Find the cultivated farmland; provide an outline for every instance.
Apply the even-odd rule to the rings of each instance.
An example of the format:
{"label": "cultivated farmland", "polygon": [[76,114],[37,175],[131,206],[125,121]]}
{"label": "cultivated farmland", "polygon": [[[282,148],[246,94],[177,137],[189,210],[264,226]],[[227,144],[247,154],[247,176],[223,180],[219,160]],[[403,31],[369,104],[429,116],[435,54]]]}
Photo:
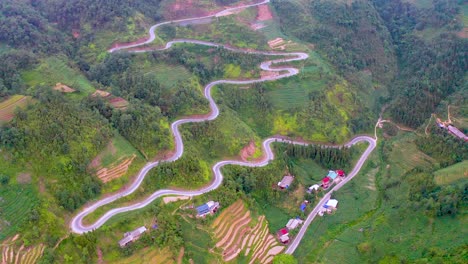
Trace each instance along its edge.
{"label": "cultivated farmland", "polygon": [[18,95],[14,95],[7,99],[7,100],[0,103],[0,125],[4,123],[8,122],[13,119],[15,109],[19,107],[20,108],[25,107],[30,100],[32,98],[28,96]]}
{"label": "cultivated farmland", "polygon": [[7,187],[2,186],[0,189],[0,240],[17,233],[19,228],[29,215],[30,210],[37,204],[37,197],[31,185],[12,185]]}
{"label": "cultivated farmland", "polygon": [[102,168],[97,171],[97,175],[99,179],[100,179],[105,183],[117,178],[121,177],[123,175],[127,172],[129,167],[137,155],[133,154],[130,158],[125,158],[118,161],[108,166],[109,167]]}
{"label": "cultivated farmland", "polygon": [[270,263],[275,255],[283,251],[284,247],[279,244],[274,236],[268,233],[268,224],[264,216],[260,216],[256,219],[252,219],[251,212],[247,209],[242,201],[239,200],[224,210],[212,224],[217,242],[216,247],[223,249],[223,260],[228,261],[232,260],[241,255],[249,260],[249,263]]}
{"label": "cultivated farmland", "polygon": [[36,263],[41,256],[45,248],[44,244],[40,244],[37,246],[33,246],[25,247],[22,243],[20,246],[18,245],[19,239],[19,235],[15,235],[15,236],[8,239],[4,241],[0,246],[0,250],[1,254],[2,264],[15,264],[19,263],[24,264],[31,264]]}

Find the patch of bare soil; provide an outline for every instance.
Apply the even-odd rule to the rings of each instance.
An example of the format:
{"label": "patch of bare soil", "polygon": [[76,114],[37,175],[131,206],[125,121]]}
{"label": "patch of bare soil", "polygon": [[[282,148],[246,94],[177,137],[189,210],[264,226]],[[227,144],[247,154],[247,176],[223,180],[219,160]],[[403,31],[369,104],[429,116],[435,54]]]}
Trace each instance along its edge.
{"label": "patch of bare soil", "polygon": [[184,253],[185,250],[184,247],[182,247],[179,252],[179,254],[177,258],[177,264],[182,264]]}
{"label": "patch of bare soil", "polygon": [[139,44],[143,43],[144,42],[149,38],[145,37],[142,37],[144,38],[141,38],[135,41],[131,42],[121,42],[112,44],[111,49],[116,48],[118,48],[130,45]]}
{"label": "patch of bare soil", "polygon": [[468,27],[464,27],[462,30],[457,33],[457,34],[460,38],[464,38],[464,39],[468,38]]}
{"label": "patch of bare soil", "polygon": [[102,264],[104,263],[103,259],[103,255],[102,251],[98,246],[97,248],[98,264]]}
{"label": "patch of bare soil", "polygon": [[173,202],[175,202],[181,200],[187,200],[191,197],[187,196],[167,196],[163,198],[163,202],[166,204]]}
{"label": "patch of bare soil", "polygon": [[240,155],[242,161],[247,161],[252,158],[255,153],[256,149],[255,143],[254,141],[250,141],[248,145],[241,150]]}
{"label": "patch of bare soil", "polygon": [[19,174],[18,174],[17,178],[17,182],[21,184],[26,184],[31,182],[31,174],[29,173],[21,173]]}
{"label": "patch of bare soil", "polygon": [[95,97],[99,96],[104,98],[110,96],[111,94],[109,92],[100,90],[96,90],[92,95],[94,97]]}
{"label": "patch of bare soil", "polygon": [[260,21],[265,21],[273,19],[273,18],[269,5],[260,5],[259,7],[258,5],[258,9],[257,20]]}
{"label": "patch of bare soil", "polygon": [[63,93],[72,93],[76,91],[76,90],[68,86],[61,83],[57,83],[53,88],[54,90],[59,91]]}
{"label": "patch of bare soil", "polygon": [[260,73],[261,79],[266,79],[275,77],[279,75],[280,74],[279,72],[269,71],[261,71]]}
{"label": "patch of bare soil", "polygon": [[78,29],[72,29],[72,34],[75,39],[79,38],[81,34],[80,35],[80,30]]}

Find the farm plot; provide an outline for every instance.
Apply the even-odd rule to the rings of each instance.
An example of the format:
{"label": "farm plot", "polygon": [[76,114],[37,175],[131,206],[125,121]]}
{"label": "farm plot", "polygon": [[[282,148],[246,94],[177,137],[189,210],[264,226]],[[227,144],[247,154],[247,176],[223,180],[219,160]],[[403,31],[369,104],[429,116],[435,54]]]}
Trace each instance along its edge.
{"label": "farm plot", "polygon": [[125,158],[110,165],[109,167],[103,168],[97,171],[97,175],[99,179],[100,179],[105,183],[106,183],[114,179],[119,178],[125,174],[128,170],[129,167],[137,155],[133,154],[130,158]]}
{"label": "farm plot", "polygon": [[38,259],[42,256],[45,247],[42,243],[36,246],[25,247],[22,243],[19,247],[18,243],[19,235],[14,235],[16,236],[10,238],[6,240],[0,245],[1,259],[2,259],[1,264],[15,264],[19,263],[24,264],[31,264],[36,263]]}
{"label": "farm plot", "polygon": [[37,201],[36,193],[31,185],[13,185],[0,188],[0,241],[16,233],[18,228],[22,225],[29,215],[29,211],[36,205]]}
{"label": "farm plot", "polygon": [[212,224],[217,242],[216,247],[223,249],[223,261],[231,261],[241,254],[248,258],[249,263],[268,263],[272,261],[273,257],[283,251],[284,249],[268,231],[268,224],[263,215],[253,221],[249,210],[245,207],[243,202],[239,200],[224,210]]}
{"label": "farm plot", "polygon": [[135,160],[135,158],[139,159],[141,157],[138,152],[125,138],[120,135],[116,133],[114,137],[109,143],[105,149],[97,156],[93,160],[89,166],[89,168],[93,169],[97,172],[97,176],[104,182],[108,182],[112,180],[120,177],[126,174],[128,170],[131,165]]}
{"label": "farm plot", "polygon": [[129,103],[128,101],[120,97],[112,97],[108,99],[111,106],[116,109],[120,110],[124,110],[128,107]]}
{"label": "farm plot", "polygon": [[1,102],[0,105],[0,125],[7,122],[11,121],[13,119],[15,110],[18,108],[22,108],[26,106],[30,101],[31,97],[27,96],[19,95],[13,95],[5,101]]}

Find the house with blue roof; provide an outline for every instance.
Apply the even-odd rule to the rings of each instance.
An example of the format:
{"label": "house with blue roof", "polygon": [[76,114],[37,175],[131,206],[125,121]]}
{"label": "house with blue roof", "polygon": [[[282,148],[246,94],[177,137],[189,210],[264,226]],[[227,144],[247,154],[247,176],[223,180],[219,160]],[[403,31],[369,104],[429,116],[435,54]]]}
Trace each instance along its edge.
{"label": "house with blue roof", "polygon": [[197,212],[197,217],[204,217],[209,214],[215,214],[219,207],[219,202],[210,201],[196,208]]}
{"label": "house with blue roof", "polygon": [[327,176],[328,177],[332,179],[333,180],[335,180],[337,178],[338,174],[334,171],[330,170]]}

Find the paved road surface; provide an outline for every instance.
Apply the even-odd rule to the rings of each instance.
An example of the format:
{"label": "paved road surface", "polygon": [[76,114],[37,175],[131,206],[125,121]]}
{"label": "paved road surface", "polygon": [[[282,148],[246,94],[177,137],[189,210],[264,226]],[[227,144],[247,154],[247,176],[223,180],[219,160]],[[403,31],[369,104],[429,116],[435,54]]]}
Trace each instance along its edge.
{"label": "paved road surface", "polygon": [[[94,223],[90,225],[83,225],[83,218],[100,207],[113,202],[136,191],[143,181],[148,172],[162,161],[169,162],[178,160],[183,155],[184,147],[179,128],[182,124],[197,122],[201,122],[213,120],[219,115],[219,109],[211,95],[212,87],[219,84],[233,84],[242,85],[277,80],[299,74],[299,69],[278,65],[272,69],[272,65],[288,62],[304,60],[308,58],[308,54],[299,52],[294,53],[257,51],[238,49],[219,44],[204,41],[183,39],[168,42],[164,48],[158,50],[167,50],[177,43],[187,43],[224,48],[235,52],[274,56],[281,56],[282,58],[263,62],[260,66],[261,70],[279,72],[279,75],[260,79],[239,81],[235,80],[219,80],[209,83],[204,90],[204,95],[209,102],[211,111],[208,116],[201,118],[187,118],[178,120],[171,124],[171,131],[175,141],[175,153],[167,159],[150,163],[144,166],[134,181],[128,188],[121,190],[86,207],[73,218],[70,224],[71,231],[80,234],[91,231],[100,227],[112,217],[120,213],[136,210],[146,206],[159,197],[167,195],[175,195],[196,196],[214,190],[222,184],[223,178],[221,171],[222,167],[229,164],[242,166],[257,167],[265,166],[275,157],[270,145],[275,142],[281,142],[293,144],[306,145],[306,143],[294,141],[280,137],[273,137],[266,139],[263,143],[264,159],[258,162],[244,162],[232,160],[226,160],[216,163],[212,168],[214,179],[210,185],[198,190],[185,191],[165,189],[157,191],[142,201],[128,206],[111,209]],[[123,50],[130,52],[144,52],[157,50],[152,48],[146,48],[134,50],[134,48],[141,47],[154,41],[156,28],[166,24],[192,21],[221,16],[237,9],[246,8],[268,3],[269,0],[259,3],[225,10],[210,16],[170,21],[157,24],[151,27],[149,31],[149,39],[143,43],[124,45],[109,50],[109,52],[117,52]],[[369,142],[370,146],[363,155],[354,169],[344,181],[331,190],[337,190],[348,181],[355,176],[368,156],[375,146],[375,141],[372,137],[361,136],[351,140],[345,146],[350,146],[362,142]],[[294,251],[308,226],[316,215],[310,214],[295,240],[288,249],[288,253]],[[327,201],[323,199],[320,203]]]}
{"label": "paved road surface", "polygon": [[328,192],[324,196],[308,216],[301,227],[297,235],[294,240],[290,244],[285,252],[287,254],[293,254],[296,249],[300,243],[303,237],[309,226],[323,206],[330,199],[332,192],[337,191],[354,177],[356,176],[369,156],[375,148],[377,143],[376,139],[369,137],[365,136],[361,136],[353,139],[346,145],[350,145],[365,141],[369,143],[369,145],[351,172],[347,176],[346,178],[336,185]]}

